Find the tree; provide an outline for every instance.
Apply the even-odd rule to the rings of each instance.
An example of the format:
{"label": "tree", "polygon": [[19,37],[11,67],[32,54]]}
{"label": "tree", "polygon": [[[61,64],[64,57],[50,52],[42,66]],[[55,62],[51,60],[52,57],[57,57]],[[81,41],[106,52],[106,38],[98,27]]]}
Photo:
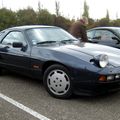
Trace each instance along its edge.
{"label": "tree", "polygon": [[17,13],[17,25],[24,25],[37,24],[37,17],[36,13],[32,8],[28,7],[27,9],[19,10]]}
{"label": "tree", "polygon": [[95,21],[91,18],[88,18],[88,23],[89,23],[87,27],[87,29],[93,28],[95,24],[94,25]]}
{"label": "tree", "polygon": [[69,19],[67,19],[62,16],[57,16],[59,17],[55,17],[55,21],[56,21],[54,25],[65,29],[65,30],[69,30],[70,26],[72,23]]}
{"label": "tree", "polygon": [[88,18],[89,18],[89,7],[86,2],[86,0],[84,2],[84,11],[82,16],[84,16]]}
{"label": "tree", "polygon": [[55,1],[55,8],[57,18],[59,15],[60,17],[60,2]]}
{"label": "tree", "polygon": [[111,26],[113,26],[120,27],[120,19],[115,20],[111,21]]}
{"label": "tree", "polygon": [[103,18],[101,19],[97,22],[97,26],[110,26],[109,20],[107,18]]}
{"label": "tree", "polygon": [[107,9],[106,18],[107,19],[109,20],[110,19],[109,16],[109,11]]}
{"label": "tree", "polygon": [[47,9],[41,9],[37,14],[37,23],[40,24],[49,25],[53,25],[54,23],[54,19],[53,15],[50,14]]}
{"label": "tree", "polygon": [[12,11],[8,9],[4,8],[3,8],[1,9],[0,10],[0,30],[2,30],[6,28],[15,26],[17,22],[16,17],[16,16],[15,12]]}
{"label": "tree", "polygon": [[38,5],[38,11],[42,10],[41,9],[41,4],[39,0]]}

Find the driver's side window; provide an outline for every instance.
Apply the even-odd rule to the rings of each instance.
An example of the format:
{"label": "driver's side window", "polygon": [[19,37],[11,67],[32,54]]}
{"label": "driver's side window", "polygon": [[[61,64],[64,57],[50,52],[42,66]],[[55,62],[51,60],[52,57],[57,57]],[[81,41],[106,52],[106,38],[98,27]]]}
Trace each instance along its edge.
{"label": "driver's side window", "polygon": [[12,31],[14,32],[10,32],[2,41],[2,44],[7,45],[12,45],[14,41],[15,42],[20,42],[24,44],[22,45],[26,45],[26,42],[22,33],[23,32],[16,31]]}
{"label": "driver's side window", "polygon": [[94,39],[100,40],[103,41],[109,41],[112,40],[110,41],[114,40],[112,38],[116,36],[111,32],[107,30],[96,30],[94,37]]}

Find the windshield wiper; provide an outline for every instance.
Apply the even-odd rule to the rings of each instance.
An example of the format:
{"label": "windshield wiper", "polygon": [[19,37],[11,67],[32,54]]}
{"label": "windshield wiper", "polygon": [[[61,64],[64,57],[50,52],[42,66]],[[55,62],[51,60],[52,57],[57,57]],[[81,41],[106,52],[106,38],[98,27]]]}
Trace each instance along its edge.
{"label": "windshield wiper", "polygon": [[36,44],[47,44],[52,43],[56,43],[58,41],[42,41],[44,42],[39,42]]}
{"label": "windshield wiper", "polygon": [[65,40],[61,40],[61,44],[62,43],[66,44],[68,42],[69,43],[73,43],[75,41],[79,41],[76,39],[67,39]]}

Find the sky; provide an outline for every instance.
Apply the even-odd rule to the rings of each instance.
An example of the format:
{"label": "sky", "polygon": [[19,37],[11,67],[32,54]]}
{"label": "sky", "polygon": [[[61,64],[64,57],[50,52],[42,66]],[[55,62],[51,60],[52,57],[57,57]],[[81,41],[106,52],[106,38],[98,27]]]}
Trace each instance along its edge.
{"label": "sky", "polygon": [[[105,17],[106,15],[107,9],[109,12],[110,19],[113,19],[120,18],[120,0],[86,0],[87,4],[89,7],[89,16],[94,19],[99,19]],[[38,2],[40,1],[42,8],[48,9],[50,13],[54,14],[55,12],[55,0],[5,0],[0,0],[0,8],[5,7],[14,11],[21,9],[27,8],[29,6],[36,10],[38,9]],[[73,18],[78,19],[80,18],[83,12],[84,0],[56,0],[60,2],[60,9],[61,15],[62,15],[71,19]]]}

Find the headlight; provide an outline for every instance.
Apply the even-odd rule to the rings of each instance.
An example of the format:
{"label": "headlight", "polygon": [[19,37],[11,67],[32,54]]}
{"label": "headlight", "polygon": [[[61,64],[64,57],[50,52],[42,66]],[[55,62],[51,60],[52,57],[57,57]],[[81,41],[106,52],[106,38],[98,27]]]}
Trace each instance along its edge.
{"label": "headlight", "polygon": [[95,58],[90,60],[91,63],[97,65],[99,67],[103,68],[107,66],[108,64],[108,56],[103,54],[96,56]]}
{"label": "headlight", "polygon": [[98,58],[99,62],[99,66],[102,68],[106,67],[108,63],[108,56],[106,55],[101,54],[100,56],[99,54],[99,60]]}
{"label": "headlight", "polygon": [[96,56],[95,58],[90,60],[91,63],[97,65],[99,67],[103,68],[107,66],[108,62],[108,56],[103,54]]}

